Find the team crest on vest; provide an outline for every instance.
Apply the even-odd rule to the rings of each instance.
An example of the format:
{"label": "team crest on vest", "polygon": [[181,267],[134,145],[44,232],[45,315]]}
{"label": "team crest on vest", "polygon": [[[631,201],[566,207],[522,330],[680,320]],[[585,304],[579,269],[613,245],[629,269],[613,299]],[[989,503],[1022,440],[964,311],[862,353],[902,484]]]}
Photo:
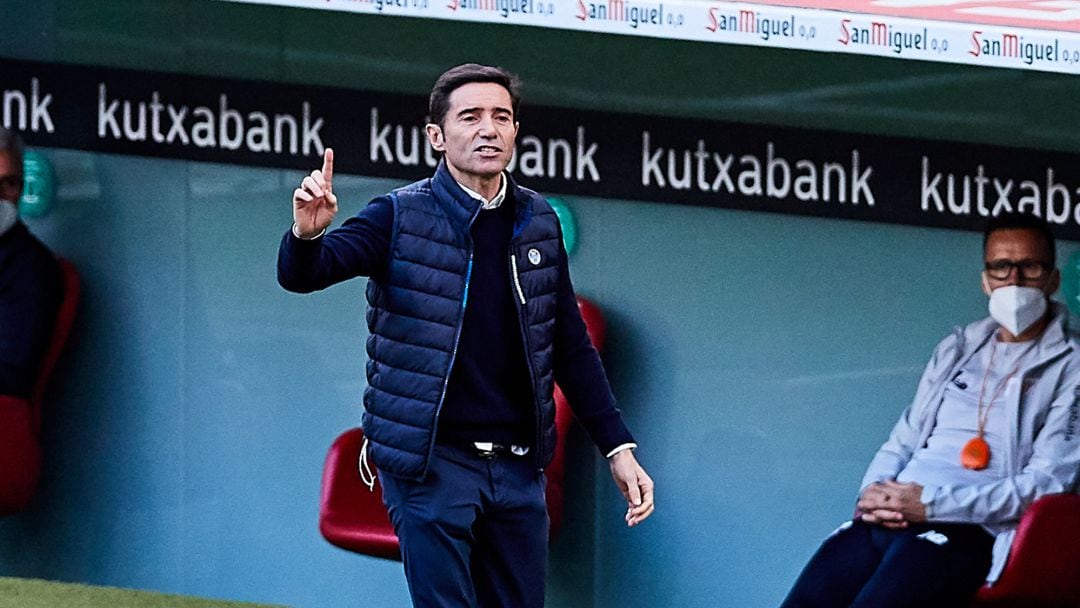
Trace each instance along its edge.
{"label": "team crest on vest", "polygon": [[537,248],[531,248],[527,254],[528,258],[532,265],[536,266],[540,264],[541,260],[541,254]]}

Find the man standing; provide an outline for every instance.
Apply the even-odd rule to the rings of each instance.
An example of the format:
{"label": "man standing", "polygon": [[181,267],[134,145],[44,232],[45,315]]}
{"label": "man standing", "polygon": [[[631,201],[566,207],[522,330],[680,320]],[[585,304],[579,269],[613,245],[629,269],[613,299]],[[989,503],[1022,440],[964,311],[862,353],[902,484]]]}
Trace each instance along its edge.
{"label": "man standing", "polygon": [[1061,281],[1055,265],[1054,237],[1045,222],[1030,215],[1007,215],[992,219],[984,234],[983,290],[989,297],[989,317],[958,330],[939,344],[923,375],[914,398],[871,463],[862,483],[856,516],[826,540],[799,577],[783,607],[858,607],[964,606],[984,582],[995,582],[1003,569],[1019,520],[1028,506],[1042,495],[1074,491],[1080,469],[1080,441],[1076,418],[1080,403],[1080,364],[1076,340],[1067,333],[1067,310],[1049,300]]}
{"label": "man standing", "polygon": [[62,296],[62,287],[58,264],[52,252],[30,233],[18,217],[18,204],[23,188],[23,145],[17,133],[0,126],[0,395],[28,398],[33,390],[42,356],[49,342],[56,315]]}
{"label": "man standing", "polygon": [[371,457],[382,474],[385,501],[401,544],[405,571],[414,605],[438,607],[509,606],[526,608],[543,606],[548,534],[543,471],[555,451],[553,385],[557,380],[577,416],[609,462],[612,476],[628,502],[626,524],[636,526],[653,512],[653,483],[632,454],[636,444],[621,419],[598,355],[590,343],[575,300],[557,217],[542,196],[517,185],[505,171],[514,151],[520,95],[516,77],[498,68],[466,63],[442,74],[430,94],[429,143],[444,156],[434,176],[377,198],[339,229],[325,233],[338,209],[332,186],[333,150],[325,150],[323,168],[306,177],[293,196],[294,226],[283,237],[278,260],[279,283],[291,291],[310,292],[356,276],[368,276],[368,359],[363,423]]}

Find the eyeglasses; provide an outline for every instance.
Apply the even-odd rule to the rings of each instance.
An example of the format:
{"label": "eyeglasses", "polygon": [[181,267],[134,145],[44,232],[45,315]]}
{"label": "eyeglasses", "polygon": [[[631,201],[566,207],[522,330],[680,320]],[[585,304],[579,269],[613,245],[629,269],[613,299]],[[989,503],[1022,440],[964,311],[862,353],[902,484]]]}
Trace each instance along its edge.
{"label": "eyeglasses", "polygon": [[990,277],[997,280],[1007,280],[1015,268],[1021,280],[1040,280],[1051,271],[1051,265],[1045,262],[1033,260],[1022,260],[1016,261],[1004,259],[986,262],[985,269]]}
{"label": "eyeglasses", "polygon": [[0,189],[4,189],[4,190],[20,188],[23,184],[23,176],[20,174],[10,174],[8,175],[0,175]]}

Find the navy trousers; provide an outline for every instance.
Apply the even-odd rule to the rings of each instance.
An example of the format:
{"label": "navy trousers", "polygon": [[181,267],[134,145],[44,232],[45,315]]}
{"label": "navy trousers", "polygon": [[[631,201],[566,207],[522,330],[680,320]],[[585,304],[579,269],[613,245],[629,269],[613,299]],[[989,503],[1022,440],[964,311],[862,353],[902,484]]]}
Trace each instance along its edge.
{"label": "navy trousers", "polygon": [[384,500],[400,542],[406,577],[415,608],[542,608],[544,602],[549,523],[545,498],[545,477],[536,468],[532,454],[522,457],[507,455],[481,457],[465,449],[437,445],[426,480],[421,483],[381,475]]}
{"label": "navy trousers", "polygon": [[828,608],[857,607],[861,608],[948,607],[965,606],[983,583],[991,565],[993,537],[979,525],[930,523],[914,524],[905,529],[895,530],[856,520],[829,537],[812,558],[794,585],[782,608]]}

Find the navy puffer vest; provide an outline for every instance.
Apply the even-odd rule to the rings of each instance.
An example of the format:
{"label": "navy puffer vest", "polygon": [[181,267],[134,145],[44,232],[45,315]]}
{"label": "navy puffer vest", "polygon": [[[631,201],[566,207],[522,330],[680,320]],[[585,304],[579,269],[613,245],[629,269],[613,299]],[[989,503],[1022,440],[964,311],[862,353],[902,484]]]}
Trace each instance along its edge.
{"label": "navy puffer vest", "polygon": [[[367,375],[363,424],[373,459],[380,471],[400,477],[423,480],[435,442],[435,430],[457,348],[467,303],[473,246],[469,228],[480,209],[478,201],[466,195],[441,163],[434,176],[392,192],[394,215],[390,257],[385,275],[370,278],[367,289],[368,308]],[[517,206],[514,234],[508,255],[524,344],[528,356],[537,420],[537,467],[546,467],[554,453],[555,439],[552,360],[557,287],[562,260],[558,219],[548,203],[535,192],[518,186],[511,181],[507,190]]]}

